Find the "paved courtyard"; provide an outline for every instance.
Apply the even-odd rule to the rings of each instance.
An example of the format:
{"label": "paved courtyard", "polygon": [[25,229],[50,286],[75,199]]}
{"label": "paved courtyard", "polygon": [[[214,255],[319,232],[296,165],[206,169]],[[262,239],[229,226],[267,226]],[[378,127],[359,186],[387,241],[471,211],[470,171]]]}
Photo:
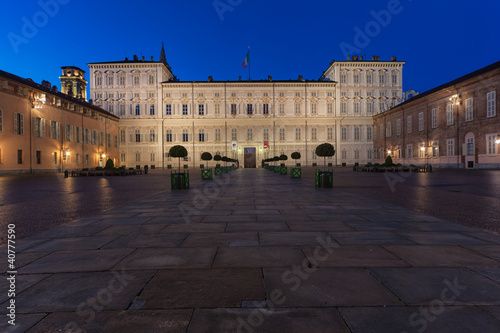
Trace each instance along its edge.
{"label": "paved courtyard", "polygon": [[[415,174],[391,187],[384,176],[340,171],[335,179],[335,189],[318,189],[313,186],[311,170],[306,170],[304,179],[292,179],[261,169],[236,171],[204,182],[194,177],[189,191],[172,192],[163,188],[153,195],[113,203],[81,219],[21,238],[16,245],[16,326],[7,325],[5,314],[0,322],[1,332],[342,332],[500,332],[500,236],[438,217],[431,199],[446,201],[446,195],[456,193],[452,199],[467,201],[468,196],[486,201],[495,213],[496,174],[492,173],[489,188],[471,186],[465,177],[460,181],[462,192],[450,192],[461,173],[440,179],[440,188],[433,179],[434,175]],[[8,283],[0,283],[0,303],[3,310],[9,305]],[[5,273],[7,265],[6,251],[2,249],[1,268]],[[77,188],[84,179],[69,180]],[[145,186],[151,181],[139,176]],[[469,207],[462,207],[467,216]],[[112,187],[109,192],[119,195]]]}

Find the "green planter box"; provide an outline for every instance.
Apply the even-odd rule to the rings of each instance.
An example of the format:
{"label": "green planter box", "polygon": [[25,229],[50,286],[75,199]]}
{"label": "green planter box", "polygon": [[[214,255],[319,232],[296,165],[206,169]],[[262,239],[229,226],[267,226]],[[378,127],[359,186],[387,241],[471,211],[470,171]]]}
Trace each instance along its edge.
{"label": "green planter box", "polygon": [[286,166],[282,166],[281,168],[280,166],[280,174],[283,175],[287,175],[287,168]]}
{"label": "green planter box", "polygon": [[290,171],[291,178],[301,178],[301,168],[291,168]]}
{"label": "green planter box", "polygon": [[228,173],[229,171],[229,167],[225,166],[223,167],[222,168],[222,169],[224,173]]}
{"label": "green planter box", "polygon": [[216,167],[214,170],[215,175],[219,175],[222,174],[223,171],[222,168],[220,168]]}
{"label": "green planter box", "polygon": [[189,187],[189,174],[187,171],[183,173],[179,173],[171,172],[171,189],[173,190],[177,190],[188,189]]}
{"label": "green planter box", "polygon": [[279,173],[280,171],[280,166],[274,166],[274,172],[275,172]]}
{"label": "green planter box", "polygon": [[315,185],[316,187],[325,188],[332,188],[333,186],[333,171],[331,170],[326,171],[316,170],[315,181]]}
{"label": "green planter box", "polygon": [[202,169],[201,172],[202,180],[208,180],[213,179],[212,173],[212,169]]}

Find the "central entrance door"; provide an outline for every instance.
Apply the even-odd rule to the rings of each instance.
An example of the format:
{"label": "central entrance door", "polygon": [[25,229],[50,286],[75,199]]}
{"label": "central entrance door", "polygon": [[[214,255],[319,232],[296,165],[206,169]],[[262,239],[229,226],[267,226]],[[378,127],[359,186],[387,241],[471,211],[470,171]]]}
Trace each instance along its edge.
{"label": "central entrance door", "polygon": [[256,168],[256,149],[254,148],[245,148],[244,151],[244,167],[247,168]]}

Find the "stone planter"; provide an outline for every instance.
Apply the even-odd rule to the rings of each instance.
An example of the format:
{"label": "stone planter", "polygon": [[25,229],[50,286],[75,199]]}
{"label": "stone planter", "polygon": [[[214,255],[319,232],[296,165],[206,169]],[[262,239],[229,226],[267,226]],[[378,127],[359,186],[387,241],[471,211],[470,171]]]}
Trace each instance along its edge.
{"label": "stone planter", "polygon": [[291,178],[301,178],[301,168],[290,168],[290,172]]}
{"label": "stone planter", "polygon": [[188,189],[189,187],[189,174],[188,172],[180,173],[176,173],[172,172],[171,175],[171,189],[173,190],[177,190]]}
{"label": "stone planter", "polygon": [[202,169],[201,172],[202,180],[208,180],[213,179],[212,173],[212,169]]}

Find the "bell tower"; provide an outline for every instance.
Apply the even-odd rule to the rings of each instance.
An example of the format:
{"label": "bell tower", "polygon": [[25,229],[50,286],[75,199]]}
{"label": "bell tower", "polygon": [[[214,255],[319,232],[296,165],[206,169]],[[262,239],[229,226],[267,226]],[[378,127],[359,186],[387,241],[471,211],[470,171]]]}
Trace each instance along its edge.
{"label": "bell tower", "polygon": [[85,75],[85,71],[77,67],[71,66],[65,66],[61,67],[62,71],[62,75],[59,77],[61,81],[61,92],[75,98],[82,100],[87,101],[87,96],[86,89],[87,81],[84,79]]}

